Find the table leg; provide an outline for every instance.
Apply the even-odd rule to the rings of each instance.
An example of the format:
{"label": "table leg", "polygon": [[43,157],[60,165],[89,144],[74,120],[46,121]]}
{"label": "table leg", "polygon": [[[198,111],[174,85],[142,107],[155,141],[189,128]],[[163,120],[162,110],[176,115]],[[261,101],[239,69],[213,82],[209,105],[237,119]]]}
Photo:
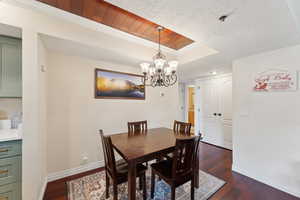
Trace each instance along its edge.
{"label": "table leg", "polygon": [[128,164],[128,200],[135,200],[136,198],[136,165],[135,161],[130,161]]}

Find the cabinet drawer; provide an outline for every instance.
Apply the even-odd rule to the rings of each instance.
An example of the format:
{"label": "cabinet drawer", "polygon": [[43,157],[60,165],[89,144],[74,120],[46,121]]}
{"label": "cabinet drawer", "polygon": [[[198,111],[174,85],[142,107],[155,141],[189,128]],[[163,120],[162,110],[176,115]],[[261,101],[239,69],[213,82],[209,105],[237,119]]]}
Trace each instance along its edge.
{"label": "cabinet drawer", "polygon": [[21,195],[20,184],[18,183],[13,183],[15,184],[10,184],[2,186],[0,186],[0,200],[21,200]]}
{"label": "cabinet drawer", "polygon": [[21,156],[17,156],[15,157],[0,159],[0,186],[16,182],[19,182],[21,179]]}
{"label": "cabinet drawer", "polygon": [[0,159],[3,158],[19,155],[21,155],[21,141],[11,141],[7,142],[1,142],[0,145]]}

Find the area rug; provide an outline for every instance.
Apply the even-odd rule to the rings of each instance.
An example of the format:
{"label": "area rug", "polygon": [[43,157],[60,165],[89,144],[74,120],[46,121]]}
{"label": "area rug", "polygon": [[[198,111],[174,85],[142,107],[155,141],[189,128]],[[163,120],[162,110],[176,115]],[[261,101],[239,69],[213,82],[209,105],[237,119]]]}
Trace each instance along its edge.
{"label": "area rug", "polygon": [[[105,172],[104,171],[93,174],[68,182],[68,200],[105,200]],[[224,181],[217,178],[211,175],[200,170],[199,173],[199,183],[200,187],[197,189],[195,189],[195,200],[206,200],[222,187],[225,183]],[[169,185],[164,182],[163,180],[159,181],[156,178],[156,183],[154,200],[165,200],[170,199],[171,191]],[[176,189],[176,200],[190,200],[190,182],[189,182],[181,186]],[[118,185],[118,200],[127,200],[127,183],[123,183],[125,184]],[[147,183],[147,199],[150,200],[150,182],[151,184],[150,170],[148,170],[146,179]],[[142,200],[142,192],[139,188],[137,179],[137,191],[136,195],[138,200]],[[107,200],[113,200],[112,185],[110,188],[110,196]]]}

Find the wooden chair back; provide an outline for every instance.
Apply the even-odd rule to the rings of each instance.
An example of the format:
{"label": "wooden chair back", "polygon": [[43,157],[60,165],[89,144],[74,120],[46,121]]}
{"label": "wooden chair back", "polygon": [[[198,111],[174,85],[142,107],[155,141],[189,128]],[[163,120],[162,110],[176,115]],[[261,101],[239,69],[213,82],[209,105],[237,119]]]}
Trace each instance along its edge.
{"label": "wooden chair back", "polygon": [[145,119],[145,121],[129,122],[128,123],[128,133],[131,134],[135,134],[146,133],[147,131],[147,122]]}
{"label": "wooden chair back", "polygon": [[110,136],[104,136],[103,131],[104,130],[99,130],[101,136],[103,152],[104,153],[105,167],[106,171],[113,177],[116,177],[116,163],[114,153]]}
{"label": "wooden chair back", "polygon": [[176,146],[173,155],[174,155],[173,159],[172,168],[172,178],[176,179],[176,177],[180,177],[194,173],[195,167],[196,158],[199,146],[200,137],[198,135],[197,137],[186,139],[177,139],[176,142]]}
{"label": "wooden chair back", "polygon": [[191,135],[191,123],[182,122],[178,121],[175,120],[174,122],[173,131],[176,133],[187,135]]}

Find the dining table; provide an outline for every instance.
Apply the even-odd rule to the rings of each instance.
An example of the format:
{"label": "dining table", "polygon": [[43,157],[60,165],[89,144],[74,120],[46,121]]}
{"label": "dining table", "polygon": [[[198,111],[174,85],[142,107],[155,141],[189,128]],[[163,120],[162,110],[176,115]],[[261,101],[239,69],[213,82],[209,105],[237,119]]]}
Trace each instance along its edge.
{"label": "dining table", "polygon": [[[128,164],[128,200],[136,200],[136,164],[142,163],[156,159],[162,158],[162,156],[166,155],[173,152],[175,148],[176,143],[176,139],[186,139],[195,136],[189,136],[176,133],[171,129],[165,128],[156,128],[152,129],[148,129],[147,131],[140,134],[128,134],[128,132],[117,134],[111,135],[111,139],[113,147]],[[198,188],[199,186],[199,162],[197,154],[196,166],[195,183],[195,187]]]}

